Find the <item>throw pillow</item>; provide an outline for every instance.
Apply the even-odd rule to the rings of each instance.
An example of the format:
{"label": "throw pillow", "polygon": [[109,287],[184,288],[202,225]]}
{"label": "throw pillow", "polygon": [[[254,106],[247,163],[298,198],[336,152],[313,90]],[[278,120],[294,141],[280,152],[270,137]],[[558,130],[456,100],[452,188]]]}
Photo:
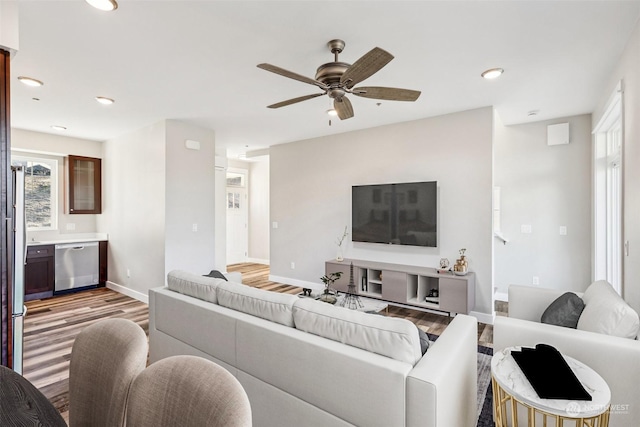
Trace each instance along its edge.
{"label": "throw pillow", "polygon": [[584,309],[585,305],[582,299],[572,292],[566,292],[551,303],[543,313],[541,319],[541,323],[545,323],[565,327],[576,329],[581,314]]}
{"label": "throw pillow", "polygon": [[579,319],[577,329],[582,330],[631,339],[635,339],[640,331],[640,319],[638,315],[619,295],[608,282],[603,280],[592,283],[582,296],[585,303],[585,308]]}
{"label": "throw pillow", "polygon": [[419,337],[422,355],[423,355],[427,352],[429,345],[429,339],[427,333],[422,330],[423,329],[417,328],[418,330]]}
{"label": "throw pillow", "polygon": [[225,279],[223,280],[227,281],[227,279],[222,273],[217,270],[211,270],[209,274],[203,276],[207,277],[211,277],[221,279]]}

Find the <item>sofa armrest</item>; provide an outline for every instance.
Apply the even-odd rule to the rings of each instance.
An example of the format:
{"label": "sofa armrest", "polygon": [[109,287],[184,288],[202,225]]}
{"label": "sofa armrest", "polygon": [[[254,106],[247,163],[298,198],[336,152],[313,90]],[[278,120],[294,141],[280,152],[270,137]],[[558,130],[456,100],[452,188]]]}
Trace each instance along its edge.
{"label": "sofa armrest", "polygon": [[477,420],[477,322],[474,317],[458,314],[408,375],[406,387],[407,397],[407,427],[428,426],[449,426],[474,427]]}
{"label": "sofa armrest", "polygon": [[640,395],[637,390],[640,373],[640,341],[601,334],[518,319],[497,316],[494,321],[494,352],[513,346],[534,346],[539,343],[549,344],[557,348],[560,352],[584,363],[600,374],[610,387],[612,394],[611,426],[636,426],[640,416]]}
{"label": "sofa armrest", "polygon": [[[508,289],[508,305],[509,317],[531,321],[540,322],[541,316],[549,305],[566,291],[529,286],[515,285],[510,285]],[[583,295],[580,293],[575,293],[579,296]]]}

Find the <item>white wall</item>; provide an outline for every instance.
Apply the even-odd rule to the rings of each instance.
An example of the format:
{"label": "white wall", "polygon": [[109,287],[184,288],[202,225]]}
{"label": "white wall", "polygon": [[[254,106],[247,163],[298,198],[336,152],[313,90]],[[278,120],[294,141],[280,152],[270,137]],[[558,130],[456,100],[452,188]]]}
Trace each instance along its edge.
{"label": "white wall", "polygon": [[[104,142],[104,210],[98,222],[100,232],[109,233],[109,282],[124,288],[123,292],[142,299],[146,298],[149,288],[165,285],[167,272],[173,269],[182,269],[204,274],[213,268],[215,251],[215,151],[213,131],[172,120],[166,120],[124,136]],[[200,151],[186,150],[185,139],[200,141]],[[197,232],[192,231],[193,224],[197,224]]]}
{"label": "white wall", "polygon": [[[351,185],[437,180],[439,189],[438,248],[431,248],[347,242],[345,257],[432,267],[437,267],[440,258],[445,257],[454,262],[460,248],[466,248],[471,270],[476,272],[476,311],[487,314],[492,313],[492,157],[493,109],[488,107],[448,115],[275,146],[270,148],[270,220],[278,222],[278,229],[271,229],[271,275],[287,279],[288,283],[320,282],[319,278],[324,274],[324,262],[336,256],[335,240],[340,237],[346,224],[351,229]],[[290,268],[290,262],[295,262],[295,269]]]}
{"label": "white wall", "polygon": [[0,48],[11,53],[11,57],[15,54],[19,48],[19,10],[18,1],[0,1]]}
{"label": "white wall", "polygon": [[161,286],[165,283],[165,238],[166,164],[165,121],[150,126],[120,137],[105,142],[103,158],[103,213],[98,220],[98,230],[109,235],[108,280],[146,297],[149,288]]}
{"label": "white wall", "polygon": [[[494,249],[494,282],[499,292],[506,292],[510,284],[531,285],[533,276],[539,277],[539,287],[583,291],[591,283],[591,131],[591,115],[583,115],[512,126],[496,126],[495,145],[494,182],[500,189],[502,234],[510,241],[505,245],[496,239]],[[570,145],[547,146],[547,125],[568,122],[570,127]],[[532,225],[532,234],[521,233],[521,225]],[[567,236],[559,235],[559,226],[567,226]]]}
{"label": "white wall", "polygon": [[[11,132],[12,153],[16,155],[52,159],[56,160],[58,164],[58,183],[57,187],[58,195],[57,201],[58,207],[58,226],[57,230],[33,231],[28,231],[28,240],[43,241],[69,237],[75,234],[95,233],[97,229],[97,215],[87,214],[78,214],[70,215],[66,206],[66,195],[67,189],[65,157],[69,155],[74,155],[98,158],[102,158],[102,142],[68,137],[13,128]],[[66,229],[71,225],[75,228],[71,230]]]}
{"label": "white wall", "polygon": [[609,77],[609,81],[601,95],[601,101],[593,116],[593,126],[597,124],[601,117],[607,101],[619,80],[624,80],[624,93],[623,97],[624,109],[624,145],[623,149],[624,187],[624,213],[623,226],[624,240],[629,242],[629,254],[623,258],[624,270],[623,296],[636,311],[640,311],[640,245],[640,221],[637,216],[640,211],[640,66],[640,21],[629,40],[621,58],[615,69]]}
{"label": "white wall", "polygon": [[269,206],[270,200],[269,177],[270,172],[269,163],[269,158],[258,161],[249,163],[250,167],[249,178],[249,258],[253,261],[257,262],[268,263],[270,258],[270,235]]}
{"label": "white wall", "polygon": [[[214,225],[215,221],[215,139],[213,131],[169,119],[166,123],[166,171],[165,196],[166,206],[165,222],[165,270],[181,269],[197,273],[205,274],[214,269],[215,235]],[[184,144],[187,139],[200,142],[200,150],[187,149]],[[193,224],[197,224],[197,231],[193,231]]]}

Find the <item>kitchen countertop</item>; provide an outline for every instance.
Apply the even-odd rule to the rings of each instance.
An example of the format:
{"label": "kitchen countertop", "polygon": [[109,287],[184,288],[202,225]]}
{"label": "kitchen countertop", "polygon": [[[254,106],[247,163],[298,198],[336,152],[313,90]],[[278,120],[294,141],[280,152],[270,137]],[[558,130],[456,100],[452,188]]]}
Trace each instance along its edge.
{"label": "kitchen countertop", "polygon": [[108,234],[95,234],[93,235],[83,235],[73,236],[69,235],[51,239],[34,240],[30,240],[27,242],[27,246],[54,245],[56,244],[75,243],[89,242],[104,241],[108,241]]}

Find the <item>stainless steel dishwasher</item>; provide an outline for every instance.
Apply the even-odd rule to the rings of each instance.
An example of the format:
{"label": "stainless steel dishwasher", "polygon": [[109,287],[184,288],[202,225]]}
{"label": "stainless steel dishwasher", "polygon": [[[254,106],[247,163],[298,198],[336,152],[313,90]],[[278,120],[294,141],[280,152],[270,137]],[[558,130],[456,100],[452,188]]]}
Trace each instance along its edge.
{"label": "stainless steel dishwasher", "polygon": [[95,285],[99,284],[99,246],[98,242],[82,242],[84,243],[61,244],[55,246],[55,292],[71,290],[71,289]]}

